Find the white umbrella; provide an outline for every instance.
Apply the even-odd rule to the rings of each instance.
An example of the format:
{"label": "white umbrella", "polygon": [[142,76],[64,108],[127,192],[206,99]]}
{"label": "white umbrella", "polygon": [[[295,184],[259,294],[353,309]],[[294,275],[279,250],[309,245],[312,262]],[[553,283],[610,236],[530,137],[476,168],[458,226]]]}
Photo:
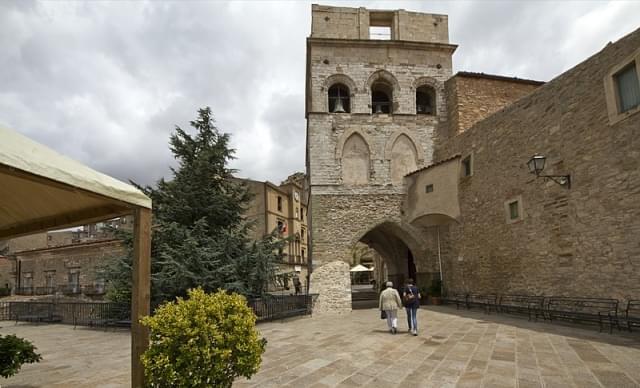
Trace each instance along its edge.
{"label": "white umbrella", "polygon": [[360,264],[359,264],[351,268],[350,272],[366,272],[373,271],[373,269],[370,269]]}

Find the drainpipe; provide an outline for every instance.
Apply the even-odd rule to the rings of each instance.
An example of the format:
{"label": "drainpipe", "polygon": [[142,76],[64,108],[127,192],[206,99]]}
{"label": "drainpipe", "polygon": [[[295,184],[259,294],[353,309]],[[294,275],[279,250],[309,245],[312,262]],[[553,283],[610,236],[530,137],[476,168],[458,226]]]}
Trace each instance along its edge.
{"label": "drainpipe", "polygon": [[443,276],[442,263],[441,256],[440,237],[439,226],[440,225],[436,226],[437,234],[437,241],[438,259],[440,275],[441,285],[441,295],[444,295],[443,288]]}

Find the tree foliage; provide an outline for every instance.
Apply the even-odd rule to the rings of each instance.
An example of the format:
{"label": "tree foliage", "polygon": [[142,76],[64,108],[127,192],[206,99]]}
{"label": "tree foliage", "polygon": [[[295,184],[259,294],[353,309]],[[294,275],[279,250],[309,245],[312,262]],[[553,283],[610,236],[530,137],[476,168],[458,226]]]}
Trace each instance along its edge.
{"label": "tree foliage", "polygon": [[27,340],[18,337],[14,335],[8,335],[4,336],[0,336],[0,376],[7,378],[16,374],[24,363],[33,363],[38,362],[42,359],[40,355],[35,352],[36,348],[32,343]]}
{"label": "tree foliage", "polygon": [[142,323],[150,329],[150,347],[142,357],[148,384],[153,387],[230,387],[236,377],[241,376],[249,378],[258,371],[267,341],[259,338],[255,325],[255,316],[242,296],[221,291],[208,295],[201,288],[188,291],[188,299],[178,298],[177,302],[169,302],[158,308],[154,316],[144,318]]}
{"label": "tree foliage", "polygon": [[[216,127],[209,107],[199,110],[198,119],[190,122],[196,133],[191,135],[177,126],[170,139],[170,148],[179,165],[172,169],[173,180],[160,179],[154,187],[136,185],[153,200],[152,263],[152,297],[155,303],[185,295],[189,288],[201,287],[206,291],[213,291],[222,288],[250,296],[262,295],[273,273],[275,264],[280,258],[278,252],[285,242],[274,233],[256,242],[248,238],[249,224],[244,220],[243,213],[251,198],[248,188],[241,182],[233,178],[234,170],[228,167],[228,162],[233,158],[234,150],[229,147],[229,134],[221,133]],[[121,235],[130,250],[126,257],[118,258],[103,268],[104,276],[109,283],[108,298],[118,301],[126,301],[130,299],[132,256],[131,236]]]}

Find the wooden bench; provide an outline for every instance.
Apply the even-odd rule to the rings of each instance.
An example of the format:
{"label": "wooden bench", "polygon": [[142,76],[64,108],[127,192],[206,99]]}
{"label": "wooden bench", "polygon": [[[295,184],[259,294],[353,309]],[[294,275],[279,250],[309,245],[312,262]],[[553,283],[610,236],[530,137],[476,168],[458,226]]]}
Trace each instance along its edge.
{"label": "wooden bench", "polygon": [[628,329],[631,333],[632,326],[640,326],[640,300],[629,300],[624,314],[624,320],[626,323]]}
{"label": "wooden bench", "polygon": [[443,302],[446,304],[455,304],[457,309],[459,309],[461,305],[466,307],[467,294],[455,294],[449,297],[443,298]]}
{"label": "wooden bench", "polygon": [[480,294],[468,294],[466,302],[467,309],[474,307],[482,307],[485,311],[489,315],[492,308],[497,312],[497,295],[493,294],[486,294],[488,295]]}
{"label": "wooden bench", "polygon": [[618,318],[617,314],[618,304],[618,300],[614,299],[592,298],[555,297],[549,297],[545,311],[547,317],[551,322],[555,319],[561,319],[575,322],[598,323],[600,332],[605,324],[609,324],[609,331],[611,334],[614,323],[618,326]]}
{"label": "wooden bench", "polygon": [[501,295],[498,307],[498,312],[510,314],[527,314],[529,322],[533,315],[537,322],[537,320],[539,315],[544,317],[543,310],[544,296],[512,295]]}

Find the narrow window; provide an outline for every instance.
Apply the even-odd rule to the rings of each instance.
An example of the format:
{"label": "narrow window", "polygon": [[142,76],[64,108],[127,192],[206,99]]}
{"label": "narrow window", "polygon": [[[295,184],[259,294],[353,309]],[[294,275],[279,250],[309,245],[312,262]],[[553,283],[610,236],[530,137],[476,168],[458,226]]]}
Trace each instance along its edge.
{"label": "narrow window", "polygon": [[518,201],[514,201],[509,203],[509,214],[510,220],[517,220],[519,217],[519,205]]}
{"label": "narrow window", "polygon": [[640,85],[635,62],[633,62],[616,74],[614,76],[618,97],[620,114],[640,106]]}
{"label": "narrow window", "polygon": [[335,84],[329,88],[328,95],[329,106],[328,107],[330,113],[350,113],[350,94],[349,90],[345,85],[341,84]]}
{"label": "narrow window", "polygon": [[421,86],[416,91],[416,114],[433,115],[436,113],[435,104],[435,92],[431,87],[427,86]]}
{"label": "narrow window", "polygon": [[370,11],[369,14],[369,39],[376,40],[391,40],[395,38],[392,35],[393,28],[394,22],[394,16],[393,12],[385,11]]}
{"label": "narrow window", "polygon": [[434,188],[433,184],[428,184],[427,186],[426,184],[425,191],[426,193],[430,193],[433,192]]}
{"label": "narrow window", "polygon": [[305,228],[301,228],[301,242],[304,243],[305,241],[306,230]]}
{"label": "narrow window", "polygon": [[392,90],[391,86],[385,83],[381,82],[377,82],[372,85],[371,91],[372,105],[372,113],[376,114],[383,113],[388,114],[392,112]]}
{"label": "narrow window", "polygon": [[301,209],[300,216],[300,220],[303,221],[304,221],[304,209]]}
{"label": "narrow window", "polygon": [[468,156],[462,160],[462,171],[463,177],[468,177],[472,175],[472,166],[471,155]]}
{"label": "narrow window", "polygon": [[301,253],[302,263],[304,263],[306,259],[305,258],[305,249],[303,249],[305,248],[301,249]]}
{"label": "narrow window", "polygon": [[277,228],[279,233],[284,233],[288,230],[287,229],[285,222],[281,220],[278,220],[277,223]]}
{"label": "narrow window", "polygon": [[283,197],[279,196],[277,198],[277,210],[280,212],[282,212],[282,198]]}

